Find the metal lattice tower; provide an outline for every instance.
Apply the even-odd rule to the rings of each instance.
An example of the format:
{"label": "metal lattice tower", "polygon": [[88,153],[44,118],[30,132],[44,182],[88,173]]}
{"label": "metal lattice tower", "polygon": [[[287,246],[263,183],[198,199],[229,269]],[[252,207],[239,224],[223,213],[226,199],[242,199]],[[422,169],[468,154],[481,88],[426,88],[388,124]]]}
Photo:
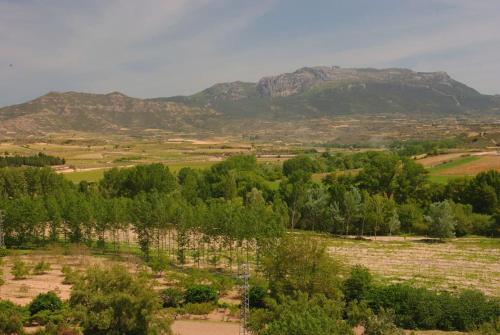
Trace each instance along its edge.
{"label": "metal lattice tower", "polygon": [[241,281],[240,288],[241,301],[240,314],[240,328],[239,335],[247,335],[251,334],[247,330],[248,319],[250,314],[249,299],[249,282],[250,274],[248,264],[245,264],[240,267],[239,277]]}
{"label": "metal lattice tower", "polygon": [[3,223],[4,221],[3,211],[1,209],[0,212],[0,249],[4,249],[5,248],[4,235]]}

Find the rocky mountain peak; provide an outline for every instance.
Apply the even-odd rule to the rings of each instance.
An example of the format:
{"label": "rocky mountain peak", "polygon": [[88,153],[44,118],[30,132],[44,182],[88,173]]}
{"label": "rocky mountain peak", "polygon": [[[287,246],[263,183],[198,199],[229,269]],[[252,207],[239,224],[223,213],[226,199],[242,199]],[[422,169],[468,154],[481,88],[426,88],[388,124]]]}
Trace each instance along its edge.
{"label": "rocky mountain peak", "polygon": [[292,73],[287,73],[275,76],[265,77],[260,80],[257,85],[257,90],[262,96],[279,97],[285,97],[301,93],[309,89],[314,86],[324,83],[347,83],[345,84],[372,82],[399,82],[413,84],[437,83],[449,85],[452,80],[446,72],[416,72],[408,69],[392,68],[386,69],[358,68],[343,68],[336,66],[318,66],[316,67],[304,67]]}

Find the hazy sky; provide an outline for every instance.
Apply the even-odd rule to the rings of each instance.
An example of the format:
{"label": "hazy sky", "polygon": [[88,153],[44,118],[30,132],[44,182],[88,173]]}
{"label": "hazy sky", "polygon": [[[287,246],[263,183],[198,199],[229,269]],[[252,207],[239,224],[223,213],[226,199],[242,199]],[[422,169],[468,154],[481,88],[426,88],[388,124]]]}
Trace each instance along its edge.
{"label": "hazy sky", "polygon": [[302,66],[337,65],[344,67],[406,67],[421,71],[445,70],[453,77],[485,93],[500,93],[500,0],[140,0],[0,0],[0,105],[22,102],[52,91],[81,91],[101,93],[120,91],[133,97],[154,97],[193,93],[218,82],[241,80],[256,81],[262,76],[292,71]]}

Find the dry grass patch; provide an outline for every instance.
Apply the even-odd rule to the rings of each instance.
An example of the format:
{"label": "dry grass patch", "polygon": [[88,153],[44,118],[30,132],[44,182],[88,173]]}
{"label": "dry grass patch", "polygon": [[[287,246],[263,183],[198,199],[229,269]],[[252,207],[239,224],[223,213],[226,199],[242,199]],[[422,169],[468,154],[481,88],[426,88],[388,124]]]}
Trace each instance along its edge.
{"label": "dry grass patch", "polygon": [[346,259],[351,265],[360,264],[365,266],[385,280],[392,282],[410,281],[416,285],[437,289],[456,290],[470,288],[480,290],[489,295],[500,296],[500,241],[492,239],[478,238],[470,238],[458,239],[445,243],[426,243],[421,240],[381,239],[369,241],[359,241],[347,239],[330,239],[330,254]]}

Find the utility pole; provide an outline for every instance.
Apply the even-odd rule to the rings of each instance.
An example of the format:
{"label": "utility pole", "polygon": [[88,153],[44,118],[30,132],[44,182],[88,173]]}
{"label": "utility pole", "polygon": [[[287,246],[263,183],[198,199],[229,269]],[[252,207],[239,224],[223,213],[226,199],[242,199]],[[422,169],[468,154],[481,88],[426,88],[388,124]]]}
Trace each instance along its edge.
{"label": "utility pole", "polygon": [[249,301],[249,281],[250,275],[248,263],[242,265],[240,269],[239,278],[241,282],[240,285],[241,306],[240,309],[240,328],[239,335],[248,335],[250,334],[247,329],[248,321],[250,312]]}
{"label": "utility pole", "polygon": [[3,226],[4,220],[3,212],[4,211],[0,210],[0,249],[4,249],[5,248],[4,235],[4,230]]}

